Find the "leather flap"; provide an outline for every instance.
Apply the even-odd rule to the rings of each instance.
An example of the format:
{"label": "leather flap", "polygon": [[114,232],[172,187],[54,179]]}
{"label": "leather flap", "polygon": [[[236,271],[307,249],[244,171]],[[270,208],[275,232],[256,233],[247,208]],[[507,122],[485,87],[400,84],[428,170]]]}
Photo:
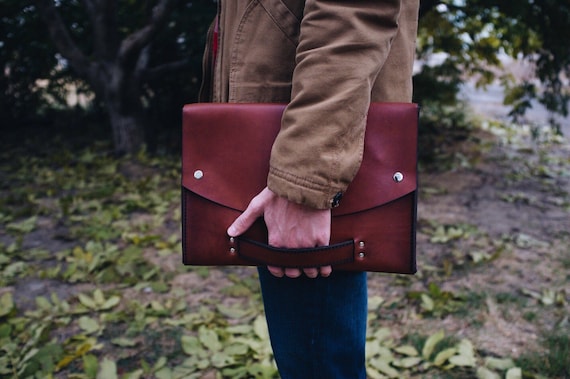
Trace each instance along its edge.
{"label": "leather flap", "polygon": [[[279,104],[255,104],[202,103],[186,105],[183,110],[182,184],[185,188],[211,201],[240,212],[245,210],[250,200],[265,187],[272,143],[278,134],[285,105]],[[333,209],[333,215],[350,214],[385,204],[417,190],[417,139],[418,105],[409,103],[372,103],[368,117],[363,160],[360,169],[337,208]]]}

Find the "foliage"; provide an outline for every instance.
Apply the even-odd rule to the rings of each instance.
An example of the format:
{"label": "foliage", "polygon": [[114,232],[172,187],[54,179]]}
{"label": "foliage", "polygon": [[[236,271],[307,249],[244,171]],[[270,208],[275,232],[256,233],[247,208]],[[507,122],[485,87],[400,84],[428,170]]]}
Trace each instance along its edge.
{"label": "foliage", "polygon": [[[277,378],[277,373],[271,352],[255,271],[222,270],[211,268],[182,268],[179,262],[179,162],[176,156],[150,157],[143,152],[135,156],[115,157],[108,142],[93,142],[90,147],[72,148],[57,136],[45,143],[43,135],[13,144],[6,144],[0,152],[0,324],[0,377],[139,378]],[[367,371],[369,378],[469,378],[557,377],[567,365],[567,339],[546,339],[547,354],[529,354],[518,359],[491,354],[478,346],[472,337],[447,330],[446,321],[456,316],[464,324],[480,325],[494,300],[511,312],[526,312],[528,319],[539,323],[545,313],[562,314],[568,305],[564,289],[535,290],[528,288],[495,296],[481,291],[476,293],[446,284],[446,278],[467,276],[489,268],[494,260],[515,248],[550,249],[539,241],[523,235],[496,241],[473,224],[421,220],[419,232],[429,244],[445,248],[440,261],[425,262],[416,277],[395,276],[384,299],[377,296],[369,298],[369,334],[367,340]],[[202,288],[183,287],[191,274],[198,286],[226,280],[215,291],[217,297],[202,297]],[[397,327],[407,318],[432,322],[438,326],[426,332]],[[30,283],[43,287],[40,295],[24,288]],[[545,163],[558,165],[558,161],[543,159]]]}
{"label": "foliage", "polygon": [[552,377],[566,378],[570,376],[570,337],[562,331],[556,330],[548,333],[544,336],[547,353],[540,356],[525,356],[517,360],[517,364],[531,372],[537,372],[536,368],[541,367],[543,372]]}
{"label": "foliage", "polygon": [[33,110],[41,114],[46,112],[45,95],[52,87],[45,88],[36,86],[35,80],[47,78],[54,74],[53,71],[57,64],[56,54],[45,33],[38,32],[44,28],[38,14],[29,8],[29,2],[16,0],[3,0],[0,4],[0,62],[2,62],[2,75],[0,75],[0,90],[2,94],[0,102],[0,116],[1,124],[6,127],[17,121],[21,123],[35,121],[37,116]]}
{"label": "foliage", "polygon": [[[146,134],[146,145],[153,151],[158,144],[176,145],[181,105],[195,100],[201,78],[201,57],[206,31],[216,9],[212,0],[184,1],[180,0],[144,2],[122,1],[105,3],[117,6],[107,20],[107,29],[97,27],[95,13],[104,16],[97,8],[87,9],[95,2],[59,1],[47,18],[48,24],[61,17],[62,23],[58,36],[70,37],[50,39],[37,6],[53,2],[35,0],[3,0],[0,4],[0,59],[3,63],[3,73],[0,77],[2,128],[13,129],[16,125],[40,119],[45,123],[57,121],[62,115],[53,111],[67,108],[70,95],[98,95],[85,111],[79,104],[69,121],[76,128],[101,128],[101,123],[93,124],[84,122],[85,112],[110,115],[116,106],[122,110],[118,113],[135,115],[141,133]],[[415,101],[421,103],[426,117],[424,133],[437,135],[427,146],[436,150],[438,140],[447,134],[446,120],[450,120],[450,127],[462,127],[466,121],[461,115],[462,108],[450,113],[463,83],[473,78],[482,86],[500,80],[507,90],[505,103],[512,106],[512,117],[520,118],[536,98],[554,113],[567,114],[570,48],[559,31],[568,29],[570,22],[570,3],[556,0],[509,2],[493,0],[423,0],[418,43],[418,57],[421,67],[415,78]],[[95,80],[87,71],[105,72],[93,66],[111,68],[118,63],[117,47],[148,26],[153,7],[163,3],[169,5],[168,21],[155,31],[151,39],[121,66],[123,76],[130,84],[130,90],[114,98],[106,98],[102,89],[113,81],[108,78]],[[518,81],[509,74],[497,74],[502,55],[526,60],[535,67],[536,81],[531,77]],[[437,59],[442,52],[445,57],[440,63]],[[69,44],[64,49],[61,44],[64,40]],[[137,64],[133,66],[133,57],[138,57]]]}
{"label": "foliage", "polygon": [[[94,2],[29,0],[23,1],[5,0],[0,5],[0,29],[5,31],[0,38],[0,55],[3,59],[2,90],[7,96],[2,98],[1,108],[9,123],[3,123],[4,127],[25,120],[26,116],[40,109],[42,117],[51,109],[67,108],[74,95],[96,95],[95,102],[87,102],[88,111],[105,112],[113,131],[117,151],[134,151],[141,147],[142,137],[146,136],[146,144],[153,149],[161,139],[172,137],[166,132],[179,125],[181,105],[195,100],[200,83],[201,57],[206,31],[215,11],[215,4],[210,0],[188,1],[162,0],[148,3],[118,1]],[[130,128],[125,132],[120,128]]]}
{"label": "foliage", "polygon": [[[477,86],[485,86],[496,80],[502,82],[506,89],[505,104],[512,106],[511,116],[520,118],[536,98],[550,111],[567,115],[570,96],[568,89],[568,79],[570,71],[570,48],[557,31],[567,30],[570,25],[570,2],[557,0],[508,2],[492,0],[424,0],[421,4],[421,17],[418,39],[418,58],[424,64],[416,79],[416,101],[425,104],[434,104],[448,105],[455,100],[462,83],[470,78],[475,78]],[[534,66],[536,82],[533,77],[515,78],[510,72],[502,73],[496,69],[501,67],[501,58],[505,56],[528,61]],[[440,53],[441,62],[434,61],[434,54]]]}

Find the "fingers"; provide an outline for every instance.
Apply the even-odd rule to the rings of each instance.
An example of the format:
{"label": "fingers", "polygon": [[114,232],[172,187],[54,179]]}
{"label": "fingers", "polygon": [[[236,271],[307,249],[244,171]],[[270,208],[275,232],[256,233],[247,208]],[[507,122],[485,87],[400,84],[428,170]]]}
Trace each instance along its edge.
{"label": "fingers", "polygon": [[274,276],[280,278],[284,276],[284,271],[282,268],[271,266],[269,266],[267,267],[270,273]]}
{"label": "fingers", "polygon": [[[236,237],[246,232],[258,218],[264,216],[268,231],[268,241],[270,245],[295,248],[304,246],[327,245],[330,238],[330,229],[331,215],[330,210],[316,210],[290,202],[286,199],[278,196],[266,187],[256,196],[252,199],[247,208],[227,229],[228,236]],[[319,268],[315,267],[301,269],[297,268],[285,268],[273,266],[268,266],[269,272],[276,277],[298,278],[304,274],[307,278],[315,278],[319,276],[329,277],[333,269],[329,266]]]}
{"label": "fingers", "polygon": [[[303,269],[303,273],[308,277],[311,278],[315,278],[319,276],[319,275],[323,277],[329,277],[332,272],[332,267],[330,266],[323,266],[325,267],[315,268],[307,268]],[[299,274],[300,276],[300,271]]]}
{"label": "fingers", "polygon": [[302,270],[306,276],[310,278],[316,278],[319,274],[319,270],[316,268],[306,268]]}
{"label": "fingers", "polygon": [[297,278],[304,274],[309,278],[313,279],[319,276],[326,277],[330,276],[332,272],[332,266],[326,266],[318,268],[306,268],[302,270],[295,268],[288,268],[284,269],[279,267],[271,266],[266,267],[272,275],[276,277],[281,278],[285,276],[291,278]]}
{"label": "fingers", "polygon": [[332,271],[332,267],[330,266],[325,266],[320,268],[320,275],[323,277],[327,277],[331,275]]}
{"label": "fingers", "polygon": [[260,218],[263,214],[263,207],[260,206],[255,197],[250,203],[245,211],[231,224],[227,230],[227,234],[231,237],[236,237],[246,232],[256,220],[259,216]]}
{"label": "fingers", "polygon": [[297,278],[301,276],[301,270],[294,268],[286,268],[285,271],[285,275],[290,278]]}

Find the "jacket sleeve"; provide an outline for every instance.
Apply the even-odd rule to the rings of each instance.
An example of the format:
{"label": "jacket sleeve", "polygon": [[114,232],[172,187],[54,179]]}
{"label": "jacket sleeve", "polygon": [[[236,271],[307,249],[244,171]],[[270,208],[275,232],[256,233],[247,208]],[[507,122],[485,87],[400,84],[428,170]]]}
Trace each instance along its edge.
{"label": "jacket sleeve", "polygon": [[362,158],[363,142],[366,119],[373,84],[389,54],[391,43],[398,31],[398,19],[401,0],[306,0],[296,57],[291,100],[283,116],[281,130],[273,146],[268,177],[268,187],[277,194],[294,202],[321,209],[331,208],[334,198],[338,198],[346,189],[358,170]]}

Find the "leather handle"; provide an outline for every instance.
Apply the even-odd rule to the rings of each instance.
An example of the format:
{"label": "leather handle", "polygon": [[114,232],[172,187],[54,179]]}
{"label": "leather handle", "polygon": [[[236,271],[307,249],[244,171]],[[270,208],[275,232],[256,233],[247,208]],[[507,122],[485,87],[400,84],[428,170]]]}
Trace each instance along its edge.
{"label": "leather handle", "polygon": [[311,248],[277,248],[261,242],[242,237],[230,239],[231,246],[240,257],[258,264],[269,265],[279,267],[302,268],[329,266],[337,265],[354,261],[355,257],[355,242],[350,240],[330,245]]}

